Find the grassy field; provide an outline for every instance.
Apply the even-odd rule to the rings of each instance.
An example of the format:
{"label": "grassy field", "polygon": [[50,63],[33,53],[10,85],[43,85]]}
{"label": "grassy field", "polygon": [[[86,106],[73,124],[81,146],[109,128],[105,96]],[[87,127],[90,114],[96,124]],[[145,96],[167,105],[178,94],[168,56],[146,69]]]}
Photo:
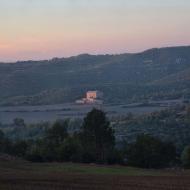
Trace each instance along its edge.
{"label": "grassy field", "polygon": [[125,190],[123,189],[132,190],[163,190],[190,190],[190,172],[188,171],[155,170],[146,170],[128,167],[116,166],[102,166],[90,164],[57,163],[31,163],[19,161],[0,161],[0,190],[69,190],[81,190],[85,189],[94,190],[111,190],[109,189],[118,190]]}

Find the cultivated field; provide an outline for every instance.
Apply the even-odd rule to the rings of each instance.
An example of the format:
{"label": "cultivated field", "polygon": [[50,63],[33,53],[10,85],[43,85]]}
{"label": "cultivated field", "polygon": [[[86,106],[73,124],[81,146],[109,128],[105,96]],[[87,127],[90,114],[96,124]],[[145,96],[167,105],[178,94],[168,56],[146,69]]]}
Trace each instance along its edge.
{"label": "cultivated field", "polygon": [[126,190],[190,190],[190,171],[177,171],[163,170],[165,171],[157,170],[149,170],[137,169],[128,167],[114,166],[103,166],[78,164],[66,163],[60,164],[62,163],[38,164],[30,163],[18,161],[0,161],[0,190]]}
{"label": "cultivated field", "polygon": [[99,109],[103,109],[107,114],[108,117],[125,115],[129,113],[138,114],[150,113],[155,111],[159,111],[167,108],[167,106],[136,106],[118,105],[82,105],[72,104],[66,103],[68,104],[49,105],[39,106],[18,106],[0,107],[0,119],[1,123],[5,123],[10,124],[16,118],[22,118],[24,119],[26,123],[34,123],[44,121],[50,121],[50,122],[54,121],[58,119],[75,118],[81,118],[85,117],[87,113],[93,109],[95,107]]}

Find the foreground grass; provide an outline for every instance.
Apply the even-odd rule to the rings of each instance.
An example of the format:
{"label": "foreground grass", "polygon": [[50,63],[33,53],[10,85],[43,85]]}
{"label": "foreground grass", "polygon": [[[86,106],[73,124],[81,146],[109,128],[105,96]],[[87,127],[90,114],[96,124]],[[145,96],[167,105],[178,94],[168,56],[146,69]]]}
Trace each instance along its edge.
{"label": "foreground grass", "polygon": [[87,189],[102,190],[100,189],[106,190],[110,189],[117,190],[122,190],[126,189],[131,190],[142,190],[140,189],[149,190],[159,189],[172,190],[190,190],[190,172],[188,171],[155,170],[148,170],[129,167],[123,166],[110,166],[90,164],[59,163],[33,163],[21,161],[12,161],[7,162],[3,161],[5,162],[0,162],[0,190],[63,190],[83,190]]}
{"label": "foreground grass", "polygon": [[0,169],[1,173],[7,171],[13,171],[20,172],[27,171],[33,173],[41,173],[46,174],[44,173],[59,172],[76,174],[105,175],[117,175],[138,176],[171,176],[179,174],[183,174],[187,175],[190,174],[190,172],[188,171],[165,170],[143,169],[125,166],[120,166],[116,165],[112,166],[108,165],[86,164],[66,163],[34,163],[23,161],[15,161],[11,162],[3,161],[5,162],[0,162]]}

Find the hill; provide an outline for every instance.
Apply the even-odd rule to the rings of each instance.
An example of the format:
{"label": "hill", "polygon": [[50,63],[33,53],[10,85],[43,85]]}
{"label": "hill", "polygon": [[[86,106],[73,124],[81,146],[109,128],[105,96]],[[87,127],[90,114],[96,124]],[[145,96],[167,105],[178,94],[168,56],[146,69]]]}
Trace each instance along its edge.
{"label": "hill", "polygon": [[94,55],[84,54],[68,58],[55,58],[50,60],[36,61],[30,61],[11,63],[0,63],[0,105],[26,105],[49,104],[71,102],[83,96],[86,90],[97,89],[103,91],[105,95],[105,102],[109,103],[132,102],[143,101],[147,99],[170,99],[184,97],[190,97],[190,46],[184,47],[174,47],[155,49],[151,49],[140,53],[132,54],[108,55]]}

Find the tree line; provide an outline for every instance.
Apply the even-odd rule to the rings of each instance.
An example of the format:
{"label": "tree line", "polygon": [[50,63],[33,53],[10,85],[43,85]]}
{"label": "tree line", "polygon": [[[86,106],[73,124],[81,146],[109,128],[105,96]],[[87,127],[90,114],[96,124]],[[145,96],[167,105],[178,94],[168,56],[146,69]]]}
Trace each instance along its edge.
{"label": "tree line", "polygon": [[2,131],[0,131],[0,152],[9,154],[20,157],[35,162],[51,162],[55,161],[60,162],[74,162],[87,163],[110,164],[124,164],[137,167],[148,168],[160,168],[178,166],[190,167],[190,146],[185,147],[185,148],[181,155],[177,153],[175,145],[170,142],[163,141],[156,137],[145,134],[139,134],[134,142],[127,143],[127,139],[122,145],[118,146],[115,139],[114,131],[110,124],[110,122],[103,111],[96,109],[92,109],[84,119],[80,130],[72,133],[68,132],[69,120],[57,121],[49,128],[47,128],[43,136],[32,140],[19,140],[15,141],[8,139]]}

